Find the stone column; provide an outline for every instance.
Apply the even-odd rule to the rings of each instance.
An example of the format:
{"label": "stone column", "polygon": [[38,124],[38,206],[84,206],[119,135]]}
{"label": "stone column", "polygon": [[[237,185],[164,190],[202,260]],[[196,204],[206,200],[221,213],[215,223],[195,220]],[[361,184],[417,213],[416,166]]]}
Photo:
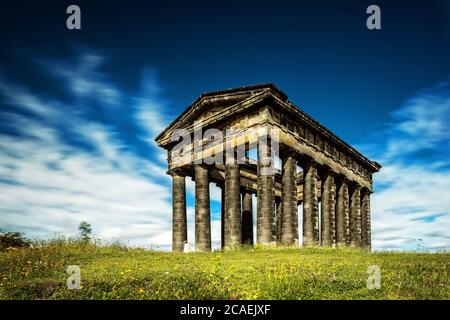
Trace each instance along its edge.
{"label": "stone column", "polygon": [[362,229],[362,247],[366,249],[371,250],[371,225],[370,192],[366,188],[362,193],[361,207]]}
{"label": "stone column", "polygon": [[348,222],[349,212],[349,201],[348,186],[348,182],[345,178],[341,178],[339,182],[337,195],[336,218],[336,245],[341,247],[347,245]]}
{"label": "stone column", "polygon": [[299,238],[298,223],[298,209],[299,203],[297,202],[296,204],[294,217],[293,218],[293,231],[294,245],[297,246],[298,246],[299,242]]}
{"label": "stone column", "polygon": [[220,185],[221,191],[221,248],[223,249],[225,244],[224,237],[225,233],[224,231],[225,213],[225,189],[223,185],[221,187]]}
{"label": "stone column", "polygon": [[266,142],[259,138],[258,145],[257,183],[257,243],[264,244],[270,244],[273,242],[272,235],[272,225],[275,212],[275,190],[274,165],[272,151],[270,147],[270,141]]}
{"label": "stone column", "polygon": [[277,227],[280,221],[279,221],[281,216],[279,214],[279,210],[278,210],[281,199],[277,197],[275,197],[275,201],[274,199],[275,205],[274,216],[272,222],[272,242],[277,242]]}
{"label": "stone column", "polygon": [[317,192],[317,164],[312,161],[303,166],[304,177],[303,198],[303,246],[309,246],[318,245],[319,243],[318,199]]}
{"label": "stone column", "polygon": [[195,243],[196,251],[199,252],[211,251],[211,234],[210,211],[209,179],[209,171],[207,166],[197,164],[194,165],[195,175]]}
{"label": "stone column", "polygon": [[181,173],[175,170],[170,173],[172,177],[172,203],[173,201],[172,209],[173,207],[172,224],[173,229],[172,236],[172,250],[178,252],[183,252],[185,242],[187,242],[187,227],[186,204],[186,200],[185,177]]}
{"label": "stone column", "polygon": [[225,209],[224,234],[225,248],[242,244],[241,208],[240,189],[240,169],[237,163],[235,154],[232,152],[227,158],[225,166]]}
{"label": "stone column", "polygon": [[275,202],[276,220],[274,234],[275,232],[275,238],[277,243],[281,243],[281,229],[282,225],[281,216],[282,216],[281,211],[281,204],[282,202],[280,198],[276,198]]}
{"label": "stone column", "polygon": [[361,247],[361,200],[360,193],[361,187],[356,184],[351,187],[350,206],[350,245],[353,247]]}
{"label": "stone column", "polygon": [[336,187],[335,182],[334,173],[328,170],[323,174],[322,178],[321,211],[321,246],[332,246],[335,242],[335,218],[336,196]]}
{"label": "stone column", "polygon": [[295,178],[296,168],[296,163],[293,152],[288,152],[283,156],[282,171],[282,181],[281,226],[281,243],[284,245],[294,245],[294,219],[296,215],[297,206],[296,191],[297,191]]}
{"label": "stone column", "polygon": [[242,195],[242,244],[248,244],[253,245],[253,218],[252,197],[252,193],[248,191],[244,191]]}

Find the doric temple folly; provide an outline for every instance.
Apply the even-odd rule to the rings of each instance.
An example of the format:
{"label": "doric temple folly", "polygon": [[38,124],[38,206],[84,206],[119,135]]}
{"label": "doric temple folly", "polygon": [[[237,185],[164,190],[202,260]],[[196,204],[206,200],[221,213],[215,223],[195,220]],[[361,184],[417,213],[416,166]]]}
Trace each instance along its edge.
{"label": "doric temple folly", "polygon": [[[187,238],[186,196],[185,177],[191,177],[195,182],[195,251],[211,251],[210,182],[215,183],[222,191],[221,238],[223,249],[245,244],[253,244],[253,196],[256,196],[256,242],[263,245],[298,245],[299,233],[298,207],[302,206],[302,240],[304,246],[351,246],[371,249],[371,227],[370,196],[372,192],[372,174],[379,171],[381,167],[377,162],[371,161],[303,111],[288,101],[287,95],[271,84],[262,84],[218,91],[202,94],[156,138],[157,144],[168,151],[168,172],[173,178],[173,251],[182,251]],[[258,160],[252,159],[249,155],[254,149]],[[277,169],[275,159],[281,159],[281,166]]]}

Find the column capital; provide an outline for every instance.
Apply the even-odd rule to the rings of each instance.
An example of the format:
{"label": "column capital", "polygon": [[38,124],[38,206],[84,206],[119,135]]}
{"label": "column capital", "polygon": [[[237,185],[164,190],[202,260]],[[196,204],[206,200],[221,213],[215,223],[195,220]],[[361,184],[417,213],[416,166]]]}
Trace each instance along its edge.
{"label": "column capital", "polygon": [[364,194],[370,195],[374,192],[370,190],[366,187],[361,187],[361,193]]}
{"label": "column capital", "polygon": [[317,168],[319,165],[315,160],[311,158],[307,158],[301,162],[301,166],[304,171],[312,167]]}
{"label": "column capital", "polygon": [[318,172],[320,177],[322,179],[328,176],[332,176],[332,177],[336,178],[340,175],[331,168],[326,166],[322,166],[324,167],[319,168]]}
{"label": "column capital", "polygon": [[348,186],[353,182],[345,176],[341,174],[338,174],[334,177],[336,178],[336,182],[339,186],[340,185],[344,183],[348,185]]}
{"label": "column capital", "polygon": [[297,151],[295,149],[291,148],[287,148],[283,150],[280,150],[280,158],[291,157],[295,158]]}
{"label": "column capital", "polygon": [[349,184],[349,188],[353,191],[357,190],[361,192],[363,187],[359,184],[357,182],[351,181]]}
{"label": "column capital", "polygon": [[167,171],[166,170],[166,174],[171,175],[173,178],[174,176],[181,177],[179,176],[185,177],[186,175],[184,171],[180,168],[173,168],[175,169],[171,169]]}

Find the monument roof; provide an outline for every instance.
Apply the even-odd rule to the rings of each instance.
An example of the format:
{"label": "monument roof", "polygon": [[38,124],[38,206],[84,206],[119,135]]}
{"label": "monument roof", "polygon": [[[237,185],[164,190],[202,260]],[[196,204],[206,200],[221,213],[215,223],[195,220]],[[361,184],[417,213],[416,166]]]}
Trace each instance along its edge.
{"label": "monument roof", "polygon": [[161,142],[164,140],[166,135],[176,128],[177,124],[184,122],[187,118],[196,116],[199,112],[203,112],[205,108],[215,105],[219,105],[225,108],[229,106],[237,104],[249,98],[262,96],[262,99],[269,97],[273,98],[277,104],[291,112],[300,119],[301,119],[336,142],[349,152],[371,167],[375,171],[379,171],[381,165],[374,161],[370,160],[334,133],[301,109],[289,101],[287,95],[272,83],[265,83],[261,84],[251,85],[225,89],[203,93],[196,99],[175,119],[154,139],[161,146],[166,144]]}

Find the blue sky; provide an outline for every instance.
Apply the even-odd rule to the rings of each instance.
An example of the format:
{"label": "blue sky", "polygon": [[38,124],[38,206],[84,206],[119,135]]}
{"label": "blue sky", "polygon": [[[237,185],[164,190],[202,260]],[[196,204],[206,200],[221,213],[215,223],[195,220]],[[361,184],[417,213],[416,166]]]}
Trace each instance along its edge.
{"label": "blue sky", "polygon": [[[171,240],[171,200],[170,177],[166,175],[165,153],[154,144],[154,137],[202,92],[254,83],[273,82],[289,95],[289,99],[364,153],[384,166],[374,177],[375,189],[372,199],[374,249],[414,249],[420,246],[436,249],[450,246],[450,168],[448,159],[450,155],[450,5],[444,1],[377,1],[382,10],[382,30],[370,31],[365,28],[366,8],[372,2],[358,1],[318,1],[313,3],[253,1],[204,2],[132,1],[111,3],[103,1],[78,2],[82,13],[82,31],[68,31],[65,26],[65,8],[73,2],[35,2],[17,1],[15,6],[5,7],[0,14],[0,229],[24,231],[29,236],[48,236],[54,233],[74,234],[81,219],[90,222],[97,237],[107,240],[119,238],[134,245],[168,248]],[[218,215],[220,196],[216,187],[211,189],[214,241],[220,240]],[[193,240],[193,182],[188,180],[189,240]]]}

